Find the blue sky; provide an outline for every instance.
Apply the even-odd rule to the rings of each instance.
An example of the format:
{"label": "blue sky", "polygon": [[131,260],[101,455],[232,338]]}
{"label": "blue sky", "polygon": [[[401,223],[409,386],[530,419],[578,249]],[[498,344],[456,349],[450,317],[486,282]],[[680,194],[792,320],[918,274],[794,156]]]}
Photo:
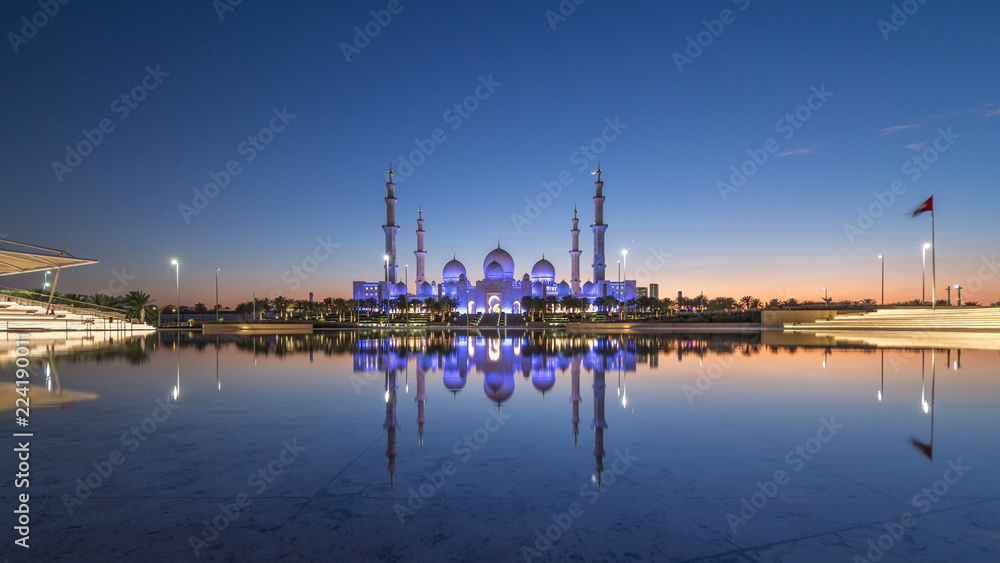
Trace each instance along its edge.
{"label": "blue sky", "polygon": [[[214,302],[215,269],[219,267],[223,304],[232,306],[257,294],[349,296],[351,280],[382,277],[385,172],[391,160],[402,173],[416,150],[420,163],[398,185],[399,260],[413,273],[417,206],[425,210],[428,279],[440,280],[441,267],[455,253],[473,274],[499,238],[523,274],[543,254],[569,279],[569,231],[574,203],[580,209],[584,280],[590,269],[593,175],[598,159],[604,169],[609,276],[614,278],[620,249],[628,249],[627,277],[660,284],[661,295],[695,294],[817,299],[825,286],[836,300],[879,296],[879,253],[886,256],[886,300],[919,298],[922,242],[930,239],[930,215],[911,219],[908,212],[935,195],[938,287],[959,283],[980,303],[1000,300],[998,250],[1000,83],[995,67],[1000,6],[864,1],[815,3],[733,2],[565,2],[561,3],[435,2],[242,3],[220,16],[211,2],[70,3],[43,17],[39,3],[19,0],[3,4],[0,97],[4,104],[0,181],[4,202],[3,238],[62,248],[101,264],[64,271],[60,289],[82,293],[146,290],[162,305],[174,302],[173,256],[181,258],[181,302]],[[199,203],[194,193],[233,165],[227,186]],[[101,141],[77,163],[66,150],[99,137]],[[36,275],[5,278],[4,285],[40,286]],[[733,167],[753,172],[732,192]],[[526,224],[529,202],[548,204]],[[367,28],[375,37],[354,38]]]}

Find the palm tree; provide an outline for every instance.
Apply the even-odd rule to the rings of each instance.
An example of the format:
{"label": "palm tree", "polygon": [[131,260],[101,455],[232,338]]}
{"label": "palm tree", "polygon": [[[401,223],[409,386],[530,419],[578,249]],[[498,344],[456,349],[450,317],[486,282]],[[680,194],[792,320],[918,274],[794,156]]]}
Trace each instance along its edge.
{"label": "palm tree", "polygon": [[391,300],[391,304],[393,308],[403,314],[404,318],[408,318],[408,308],[409,302],[405,294],[400,294]]}
{"label": "palm tree", "polygon": [[[326,297],[321,301],[324,313],[324,316],[331,315],[335,312],[334,302],[334,298],[330,297]],[[339,298],[341,302],[345,301],[341,298]],[[341,318],[342,321],[342,315]]]}
{"label": "palm tree", "polygon": [[780,300],[776,298],[773,298],[767,302],[766,306],[768,309],[772,309],[779,308],[782,304],[781,300]]}
{"label": "palm tree", "polygon": [[867,298],[863,299],[860,303],[863,305],[868,306],[877,306],[877,302],[875,299],[871,298]]}
{"label": "palm tree", "polygon": [[262,319],[266,313],[272,306],[272,301],[268,298],[257,298],[256,303],[254,306],[258,314],[258,319],[254,319],[257,320]]}
{"label": "palm tree", "polygon": [[328,310],[331,314],[335,312],[338,316],[338,322],[343,322],[344,318],[344,314],[349,312],[347,302],[344,298],[324,298],[324,305],[328,306]]}
{"label": "palm tree", "polygon": [[521,302],[521,310],[529,315],[529,322],[535,322],[535,311],[539,306],[535,297],[529,296],[524,296]]}
{"label": "palm tree", "polygon": [[741,297],[739,301],[741,306],[744,310],[749,310],[752,306],[752,305],[755,300],[755,298],[749,295]]}
{"label": "palm tree", "polygon": [[272,303],[275,313],[275,318],[280,318],[284,317],[287,309],[289,305],[289,301],[282,296],[278,296],[272,299]]}
{"label": "palm tree", "polygon": [[123,299],[126,313],[129,318],[138,318],[141,323],[145,324],[147,316],[151,317],[155,315],[156,309],[153,300],[150,295],[144,292],[134,290],[127,293]]}
{"label": "palm tree", "polygon": [[674,300],[669,297],[664,297],[659,300],[659,304],[657,306],[657,310],[661,313],[665,312],[669,315],[673,313],[677,304],[676,304]]}
{"label": "palm tree", "polygon": [[786,306],[793,307],[797,305],[798,305],[798,300],[793,297],[791,297],[784,301],[784,305]]}
{"label": "palm tree", "polygon": [[100,293],[90,296],[89,301],[93,304],[99,307],[116,308],[120,306],[119,298]]}
{"label": "palm tree", "polygon": [[423,306],[426,312],[430,314],[430,321],[434,323],[435,316],[439,310],[439,303],[436,297],[430,296],[423,302]]}

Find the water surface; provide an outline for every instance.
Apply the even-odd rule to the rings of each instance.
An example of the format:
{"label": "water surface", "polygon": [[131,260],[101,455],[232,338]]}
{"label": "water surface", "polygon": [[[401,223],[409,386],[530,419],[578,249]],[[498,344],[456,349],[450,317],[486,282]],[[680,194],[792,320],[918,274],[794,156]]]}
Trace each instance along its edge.
{"label": "water surface", "polygon": [[[7,507],[19,492],[30,492],[30,551],[7,543],[14,560],[101,560],[556,561],[638,560],[651,561],[980,560],[995,560],[1000,550],[1000,486],[994,476],[1000,461],[995,438],[1000,430],[1000,351],[969,348],[934,348],[768,333],[565,334],[535,331],[465,333],[332,331],[312,334],[244,335],[167,334],[88,341],[33,334],[33,401],[32,417],[30,489],[17,489],[9,478],[0,487]],[[7,385],[14,381],[13,343],[0,343]],[[18,461],[9,450],[2,463],[13,476]]]}

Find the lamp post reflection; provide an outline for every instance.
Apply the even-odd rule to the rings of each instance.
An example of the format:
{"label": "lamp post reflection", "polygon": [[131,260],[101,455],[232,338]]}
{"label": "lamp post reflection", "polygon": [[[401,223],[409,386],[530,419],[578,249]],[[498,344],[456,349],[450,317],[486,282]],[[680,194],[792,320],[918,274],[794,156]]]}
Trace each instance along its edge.
{"label": "lamp post reflection", "polygon": [[[933,460],[934,424],[935,411],[934,406],[935,395],[936,365],[936,350],[932,348],[931,353],[932,370],[931,383],[930,403],[927,403],[924,399],[923,380],[922,383],[922,407],[925,413],[930,413],[930,440],[926,443],[921,442],[915,438],[911,438],[912,444],[924,454],[928,459]],[[924,351],[922,351],[922,376],[923,374],[923,357]]]}

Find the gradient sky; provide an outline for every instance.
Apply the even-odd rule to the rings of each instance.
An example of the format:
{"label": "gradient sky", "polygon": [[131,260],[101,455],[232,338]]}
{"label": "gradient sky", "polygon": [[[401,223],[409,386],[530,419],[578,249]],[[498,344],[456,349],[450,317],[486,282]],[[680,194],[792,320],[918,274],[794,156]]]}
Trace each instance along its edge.
{"label": "gradient sky", "polygon": [[[659,283],[661,296],[689,294],[819,299],[825,285],[834,299],[879,298],[879,254],[885,254],[887,302],[920,297],[921,244],[932,236],[930,216],[908,217],[931,194],[935,195],[939,297],[947,283],[967,286],[962,295],[986,304],[1000,299],[998,252],[1000,82],[994,57],[1000,50],[1000,6],[982,3],[899,3],[896,30],[878,23],[893,21],[893,1],[777,2],[756,1],[669,2],[588,0],[557,20],[560,2],[407,2],[382,26],[370,12],[386,10],[390,2],[244,2],[220,17],[211,1],[70,3],[44,18],[36,1],[12,0],[3,4],[0,163],[3,211],[0,237],[58,248],[101,263],[64,271],[59,290],[87,294],[137,289],[151,292],[161,306],[174,302],[173,256],[181,260],[181,302],[213,304],[215,271],[219,267],[223,306],[277,293],[292,298],[350,296],[352,279],[381,280],[386,169],[391,160],[402,173],[416,143],[441,129],[445,139],[397,186],[400,260],[413,278],[417,206],[425,210],[428,279],[440,281],[442,265],[455,254],[478,280],[484,255],[499,241],[515,258],[518,278],[543,254],[556,265],[558,279],[569,278],[570,221],[574,204],[580,208],[583,278],[590,278],[593,171],[599,158],[604,171],[609,279],[615,279],[620,249],[628,248],[627,275],[642,284]],[[52,167],[104,120],[115,128],[60,181]],[[241,171],[195,215],[182,216],[181,207],[234,159]],[[250,162],[239,147],[284,108],[294,116]],[[512,218],[562,175],[569,181],[538,217],[519,228]],[[737,191],[720,195],[719,184],[763,146],[773,151]],[[493,91],[460,121],[451,110],[492,77]],[[120,98],[142,84],[148,67],[162,72],[126,116]],[[312,273],[298,277],[291,268],[310,264],[320,240],[337,245]],[[850,238],[843,227],[873,205],[879,217]],[[366,25],[378,34],[346,60],[344,49]],[[38,287],[42,274],[6,277],[3,286]],[[33,16],[46,24],[24,41],[13,38]],[[875,193],[889,191],[896,179],[899,192],[882,214]],[[704,46],[678,68],[678,57],[700,33]],[[611,142],[598,141],[608,120],[626,125]],[[782,118],[797,111],[809,117],[792,130]],[[603,149],[593,160],[579,153],[581,144]],[[913,158],[934,159],[922,171]]]}

